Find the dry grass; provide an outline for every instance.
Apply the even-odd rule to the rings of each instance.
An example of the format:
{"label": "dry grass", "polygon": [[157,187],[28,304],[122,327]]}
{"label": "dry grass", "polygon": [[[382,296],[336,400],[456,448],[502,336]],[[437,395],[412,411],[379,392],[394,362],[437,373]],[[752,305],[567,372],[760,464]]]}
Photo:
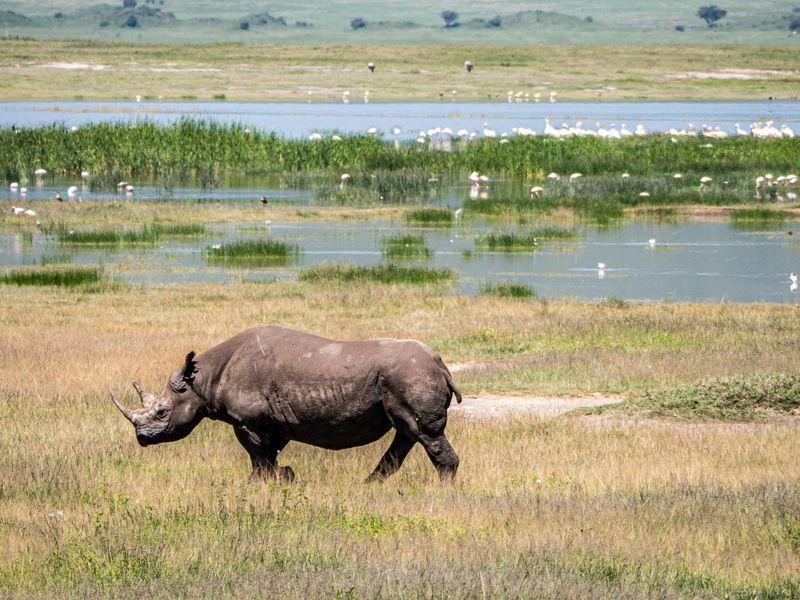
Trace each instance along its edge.
{"label": "dry grass", "polygon": [[792,371],[794,358],[786,350],[800,331],[800,316],[792,306],[526,302],[490,297],[453,297],[425,288],[349,284],[322,289],[301,282],[111,290],[100,294],[8,287],[0,308],[0,524],[0,593],[23,596],[234,595],[281,594],[309,597],[710,597],[731,596],[793,597],[800,593],[800,439],[795,421],[737,425],[684,425],[584,417],[542,421],[531,418],[500,422],[452,420],[447,431],[463,462],[455,485],[440,485],[422,450],[416,449],[396,477],[382,485],[361,485],[388,442],[336,453],[291,443],[281,458],[298,472],[300,483],[289,487],[247,482],[249,466],[231,431],[222,423],[204,423],[186,441],[142,450],[106,397],[135,377],[157,390],[188,349],[202,350],[249,325],[272,322],[340,338],[399,336],[427,340],[450,361],[482,360],[492,366],[455,377],[463,391],[625,390],[661,382],[684,382],[738,371]]}
{"label": "dry grass", "polygon": [[[796,51],[792,46],[549,46],[544,53],[539,46],[318,46],[303,45],[138,46],[97,42],[20,41],[6,40],[0,47],[0,100],[64,99],[71,96],[86,99],[132,99],[136,93],[149,97],[210,99],[222,93],[230,100],[307,100],[309,89],[315,101],[339,101],[343,90],[371,90],[373,100],[439,99],[441,94],[448,99],[453,88],[465,100],[505,99],[507,90],[558,91],[560,99],[604,100],[637,99],[745,99],[795,96],[797,88]],[[702,65],[702,72],[720,72],[724,69],[760,69],[762,79],[709,79],[685,78],[686,71],[696,70],[690,65]],[[101,70],[52,68],[54,63],[76,63],[107,67]],[[462,66],[466,56],[478,66],[469,76]],[[365,68],[366,57],[380,65],[373,75]],[[51,85],[55,77],[61,85]]]}

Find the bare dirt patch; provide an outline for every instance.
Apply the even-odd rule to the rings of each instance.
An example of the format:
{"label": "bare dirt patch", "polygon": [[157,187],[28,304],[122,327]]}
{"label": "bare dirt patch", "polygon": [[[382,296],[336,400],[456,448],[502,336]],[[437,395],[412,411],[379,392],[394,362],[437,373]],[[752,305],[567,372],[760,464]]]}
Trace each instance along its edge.
{"label": "bare dirt patch", "polygon": [[544,417],[554,417],[582,407],[591,407],[621,402],[624,398],[617,396],[609,396],[601,394],[593,394],[576,397],[520,396],[512,396],[486,394],[478,396],[465,396],[462,403],[451,405],[451,412],[473,419],[500,418],[518,415],[534,415]]}

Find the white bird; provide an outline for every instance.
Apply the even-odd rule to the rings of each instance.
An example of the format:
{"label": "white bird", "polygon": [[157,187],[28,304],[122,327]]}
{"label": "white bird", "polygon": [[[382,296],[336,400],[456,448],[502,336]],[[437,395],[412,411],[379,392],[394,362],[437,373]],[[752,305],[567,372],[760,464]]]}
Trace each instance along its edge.
{"label": "white bird", "polygon": [[19,186],[20,185],[16,182],[12,182],[9,187],[11,191],[12,190],[17,190]]}
{"label": "white bird", "polygon": [[480,175],[480,177],[479,178],[481,183],[485,184],[489,182],[489,180],[488,176],[484,175]]}
{"label": "white bird", "polygon": [[395,127],[392,129],[392,133],[395,135],[399,135],[401,133],[401,129],[397,127]]}
{"label": "white bird", "polygon": [[654,247],[656,244],[656,239],[654,238],[652,238],[648,240],[648,244],[650,247]]}
{"label": "white bird", "polygon": [[309,140],[312,141],[318,141],[322,139],[322,135],[321,134],[317,132],[313,132],[313,133],[309,135]]}
{"label": "white bird", "polygon": [[640,198],[641,197],[648,197],[650,196],[649,192],[645,191],[643,191],[639,193]]}
{"label": "white bird", "polygon": [[135,97],[135,101],[138,103],[140,103],[142,99],[141,95],[139,94],[138,93]]}
{"label": "white bird", "polygon": [[544,188],[540,186],[533,186],[530,191],[531,195],[537,197],[535,198],[539,198],[542,193],[544,192]]}
{"label": "white bird", "polygon": [[74,196],[77,194],[78,188],[75,186],[70,186],[67,191],[68,195],[70,196]]}
{"label": "white bird", "polygon": [[340,179],[343,183],[348,181],[351,177],[350,174],[347,173],[343,173],[340,178]]}
{"label": "white bird", "polygon": [[634,133],[637,136],[643,136],[647,135],[647,133],[643,125],[641,124],[637,124]]}
{"label": "white bird", "polygon": [[677,180],[678,179],[682,179],[682,174],[680,173],[675,173],[673,176],[673,178]]}
{"label": "white bird", "polygon": [[12,206],[11,209],[13,215],[19,215],[24,213],[25,212],[25,208],[21,207]]}
{"label": "white bird", "polygon": [[89,178],[89,174],[90,175],[88,171],[83,171],[81,172],[81,176],[84,180],[85,179]]}
{"label": "white bird", "polygon": [[798,279],[798,277],[795,273],[791,273],[789,277],[790,281],[793,283],[797,283]]}
{"label": "white bird", "polygon": [[332,141],[341,141],[342,139],[340,136],[336,135],[332,135],[331,138]]}
{"label": "white bird", "polygon": [[372,127],[368,129],[367,132],[369,135],[373,135],[377,134],[378,130],[376,129],[378,128]]}
{"label": "white bird", "polygon": [[37,169],[36,169],[34,173],[37,177],[42,177],[47,174],[47,171],[45,169],[41,168]]}
{"label": "white bird", "polygon": [[477,171],[473,171],[469,176],[469,180],[473,183],[478,183],[480,180],[480,176]]}
{"label": "white bird", "polygon": [[554,172],[550,172],[552,173],[548,174],[547,179],[552,182],[560,181],[561,177],[556,173]]}
{"label": "white bird", "polygon": [[605,263],[601,262],[598,262],[597,265],[597,269],[600,270],[604,270],[606,267]]}
{"label": "white bird", "polygon": [[26,209],[23,214],[26,216],[31,217],[36,217],[36,212],[30,209]]}
{"label": "white bird", "polygon": [[626,172],[624,172],[621,176],[622,179],[626,179],[630,178],[630,174]]}
{"label": "white bird", "polygon": [[700,179],[700,182],[701,186],[706,186],[710,184],[713,180],[710,176],[705,176]]}
{"label": "white bird", "polygon": [[454,211],[454,217],[456,220],[460,219],[462,215],[464,210],[463,208],[460,208]]}
{"label": "white bird", "polygon": [[780,127],[780,132],[783,137],[794,138],[795,136],[794,131],[787,125],[785,124]]}
{"label": "white bird", "polygon": [[20,195],[24,197],[27,195],[28,191],[27,187],[23,187],[18,191],[20,191]]}
{"label": "white bird", "polygon": [[577,173],[574,173],[569,176],[569,180],[570,182],[574,182],[581,178],[583,174],[575,172]]}

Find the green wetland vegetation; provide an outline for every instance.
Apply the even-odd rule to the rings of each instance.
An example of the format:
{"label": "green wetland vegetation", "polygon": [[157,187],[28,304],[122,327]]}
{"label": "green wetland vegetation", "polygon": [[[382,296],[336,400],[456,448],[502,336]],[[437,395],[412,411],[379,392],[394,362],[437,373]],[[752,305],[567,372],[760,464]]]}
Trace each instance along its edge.
{"label": "green wetland vegetation", "polygon": [[209,260],[215,262],[225,262],[255,264],[263,262],[270,263],[278,263],[287,262],[297,256],[300,252],[300,248],[295,244],[283,240],[263,239],[254,239],[250,240],[240,240],[212,246],[205,251]]}
{"label": "green wetland vegetation", "polygon": [[107,276],[103,268],[96,266],[80,266],[57,264],[48,264],[40,266],[32,266],[0,272],[0,284],[22,286],[46,286],[69,287],[80,287],[103,282]]}
{"label": "green wetland vegetation", "polygon": [[428,258],[432,255],[432,251],[426,245],[424,236],[415,234],[403,234],[382,240],[381,245],[382,252],[386,258],[406,259],[423,259]]}
{"label": "green wetland vegetation", "polygon": [[298,277],[302,281],[316,283],[328,282],[335,283],[366,282],[373,282],[385,284],[405,284],[424,285],[429,284],[452,283],[455,278],[455,273],[449,268],[410,267],[391,263],[372,266],[363,266],[340,263],[325,263],[304,269]]}
{"label": "green wetland vegetation", "polygon": [[[87,125],[75,131],[56,126],[20,130],[0,129],[0,175],[9,181],[32,180],[36,168],[76,175],[86,169],[113,184],[121,178],[152,176],[164,180],[192,177],[212,184],[227,170],[242,172],[317,172],[352,173],[351,183],[357,190],[374,184],[377,194],[390,172],[395,174],[394,188],[424,187],[433,174],[478,172],[543,179],[548,172],[614,178],[604,182],[593,182],[597,195],[632,200],[642,191],[636,179],[681,173],[685,176],[711,176],[720,181],[748,181],[750,174],[795,170],[800,139],[759,140],[735,138],[714,141],[709,148],[705,138],[685,138],[674,144],[667,135],[615,140],[572,138],[561,141],[543,136],[511,138],[507,144],[491,139],[458,144],[454,152],[438,152],[418,148],[413,142],[396,149],[392,143],[373,136],[345,136],[341,139],[296,140],[248,130],[244,126],[185,120],[164,128],[151,123]],[[662,181],[663,193],[674,193],[678,184]],[[712,202],[719,194],[714,187],[704,192]],[[623,172],[631,172],[632,181],[618,180]],[[651,196],[661,195],[661,188],[650,189]]]}

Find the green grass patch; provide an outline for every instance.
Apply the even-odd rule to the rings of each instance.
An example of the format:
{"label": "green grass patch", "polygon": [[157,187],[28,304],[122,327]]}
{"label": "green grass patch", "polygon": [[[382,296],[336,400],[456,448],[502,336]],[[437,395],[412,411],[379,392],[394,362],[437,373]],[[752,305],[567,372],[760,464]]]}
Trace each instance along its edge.
{"label": "green grass patch", "polygon": [[508,232],[491,232],[476,238],[476,247],[483,250],[512,252],[517,251],[531,251],[542,241],[569,241],[579,238],[578,232],[574,230],[551,227],[537,229],[522,233]]}
{"label": "green grass patch", "polygon": [[76,287],[100,283],[105,280],[106,276],[103,267],[93,266],[81,266],[57,264],[49,264],[42,266],[27,267],[10,270],[0,275],[0,284],[24,286],[43,286]]}
{"label": "green grass patch", "polygon": [[538,297],[535,291],[532,287],[521,284],[509,283],[485,283],[481,288],[481,295],[496,296],[506,298],[513,298],[528,299]]}
{"label": "green grass patch", "polygon": [[410,224],[422,226],[451,226],[454,220],[454,214],[451,210],[443,208],[421,208],[419,209],[410,210],[405,213],[405,220]]}
{"label": "green grass patch", "polygon": [[159,243],[163,237],[192,236],[199,236],[205,233],[205,226],[198,224],[166,224],[157,223],[137,229],[125,229],[107,228],[81,231],[72,229],[63,224],[52,225],[42,229],[47,233],[54,234],[59,243],[71,245],[97,245],[114,246],[137,245],[153,245]]}
{"label": "green grass patch", "polygon": [[787,211],[768,208],[743,208],[731,211],[730,216],[731,225],[736,228],[749,228],[780,227],[790,215]]}
{"label": "green grass patch", "polygon": [[454,281],[455,275],[451,268],[442,268],[409,267],[392,264],[386,264],[371,266],[365,266],[337,263],[327,263],[313,266],[301,272],[299,280],[310,282],[374,282],[388,284],[425,284],[448,283]]}
{"label": "green grass patch", "polygon": [[297,256],[300,251],[299,246],[282,240],[262,239],[264,240],[240,240],[208,248],[206,252],[208,259],[212,261],[229,262],[266,263],[278,263],[285,262]]}
{"label": "green grass patch", "polygon": [[688,421],[714,421],[737,422],[762,421],[796,412],[800,406],[800,375],[771,374],[767,375],[750,375],[720,379],[713,379],[691,385],[645,392],[621,404],[604,406],[585,410],[589,413],[614,413],[655,418],[665,418]]}
{"label": "green grass patch", "polygon": [[381,248],[384,255],[388,258],[429,258],[433,252],[426,246],[425,239],[422,235],[408,234],[404,234],[385,239],[381,243]]}

